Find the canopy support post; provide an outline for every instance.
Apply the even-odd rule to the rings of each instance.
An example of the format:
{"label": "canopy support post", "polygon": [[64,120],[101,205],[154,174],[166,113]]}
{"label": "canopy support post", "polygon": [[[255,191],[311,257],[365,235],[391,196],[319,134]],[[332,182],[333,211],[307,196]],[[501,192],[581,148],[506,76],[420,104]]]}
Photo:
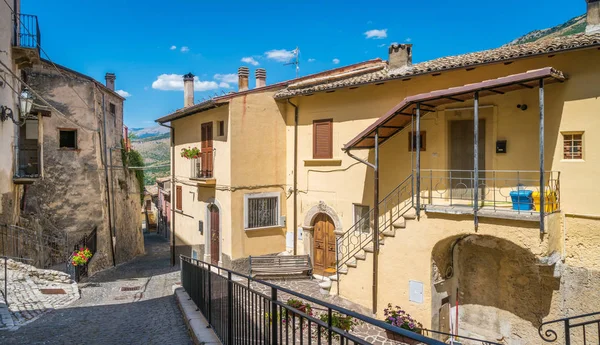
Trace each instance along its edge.
{"label": "canopy support post", "polygon": [[545,216],[545,202],[546,194],[545,196],[544,161],[545,150],[544,133],[545,112],[544,105],[544,79],[540,79],[539,82],[539,144],[540,166],[540,230],[541,234],[545,232],[544,216]]}
{"label": "canopy support post", "polygon": [[474,226],[475,231],[479,230],[478,229],[478,218],[479,196],[479,141],[479,92],[477,91],[474,95],[474,144],[474,156],[473,197]]}

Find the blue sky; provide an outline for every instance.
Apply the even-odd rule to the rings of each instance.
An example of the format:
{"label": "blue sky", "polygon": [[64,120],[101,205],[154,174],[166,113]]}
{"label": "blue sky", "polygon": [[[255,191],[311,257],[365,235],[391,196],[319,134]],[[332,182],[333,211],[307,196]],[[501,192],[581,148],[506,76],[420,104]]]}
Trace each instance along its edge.
{"label": "blue sky", "polygon": [[[233,75],[242,64],[250,67],[252,88],[255,68],[262,67],[267,69],[267,84],[294,78],[294,66],[284,66],[282,61],[296,46],[300,47],[300,76],[379,57],[386,59],[388,45],[393,42],[413,44],[413,61],[418,62],[442,56],[458,54],[497,47],[532,30],[554,26],[585,12],[585,0],[531,0],[477,1],[473,0],[385,1],[247,1],[135,0],[63,0],[59,1],[37,0],[22,0],[22,12],[38,15],[42,37],[42,46],[53,61],[103,81],[105,72],[117,73],[116,88],[130,93],[125,104],[125,123],[132,128],[154,126],[154,120],[183,106],[183,94],[178,76],[190,72],[198,76],[197,87],[211,90],[195,92],[196,101],[217,92],[237,90]],[[258,65],[242,62],[243,57],[247,60]]]}

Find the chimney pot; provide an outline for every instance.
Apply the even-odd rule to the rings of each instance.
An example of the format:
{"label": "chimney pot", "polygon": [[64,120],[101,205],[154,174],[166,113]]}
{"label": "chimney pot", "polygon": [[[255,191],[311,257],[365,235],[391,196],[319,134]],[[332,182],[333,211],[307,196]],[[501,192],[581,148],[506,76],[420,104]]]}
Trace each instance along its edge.
{"label": "chimney pot", "polygon": [[256,88],[258,88],[266,86],[266,70],[262,68],[259,68],[255,70],[256,84]]}
{"label": "chimney pot", "polygon": [[586,0],[587,4],[587,17],[586,34],[595,34],[600,33],[600,0]]}
{"label": "chimney pot", "polygon": [[412,65],[412,44],[391,44],[388,50],[389,55],[388,60],[388,64],[390,69],[394,69],[398,68],[407,67]]}
{"label": "chimney pot", "polygon": [[115,90],[115,83],[116,77],[114,73],[106,73],[105,77],[106,87],[113,91]]}
{"label": "chimney pot", "polygon": [[242,66],[238,68],[238,91],[244,91],[248,90],[248,83],[249,71],[248,67]]}
{"label": "chimney pot", "polygon": [[189,73],[183,76],[184,84],[184,107],[188,107],[194,105],[194,75],[191,73]]}

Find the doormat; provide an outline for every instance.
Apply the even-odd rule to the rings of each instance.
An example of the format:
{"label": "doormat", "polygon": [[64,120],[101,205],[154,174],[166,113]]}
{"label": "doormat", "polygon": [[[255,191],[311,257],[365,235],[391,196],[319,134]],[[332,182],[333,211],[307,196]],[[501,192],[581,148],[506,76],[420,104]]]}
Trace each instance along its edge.
{"label": "doormat", "polygon": [[56,288],[43,288],[39,291],[43,294],[66,294],[66,292],[64,289]]}

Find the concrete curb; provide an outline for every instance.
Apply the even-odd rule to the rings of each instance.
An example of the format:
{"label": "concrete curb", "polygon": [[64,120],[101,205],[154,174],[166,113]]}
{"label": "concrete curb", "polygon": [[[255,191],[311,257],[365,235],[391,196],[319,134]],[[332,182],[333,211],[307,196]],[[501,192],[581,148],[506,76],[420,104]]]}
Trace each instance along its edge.
{"label": "concrete curb", "polygon": [[174,290],[178,306],[182,313],[187,327],[192,339],[196,345],[204,345],[217,344],[222,345],[222,344],[200,311],[197,311],[196,305],[182,287],[176,287]]}

